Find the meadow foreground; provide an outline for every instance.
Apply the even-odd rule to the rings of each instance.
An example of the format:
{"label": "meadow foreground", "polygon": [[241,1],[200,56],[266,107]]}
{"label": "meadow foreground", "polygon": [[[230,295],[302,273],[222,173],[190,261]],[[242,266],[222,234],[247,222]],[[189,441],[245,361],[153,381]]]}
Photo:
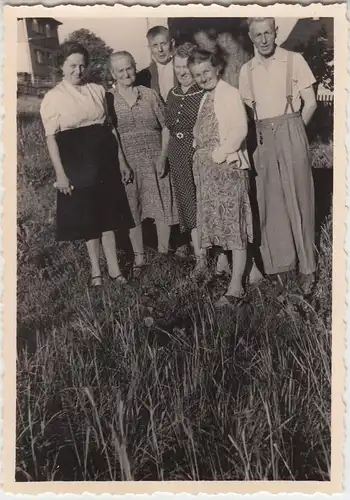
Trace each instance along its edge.
{"label": "meadow foreground", "polygon": [[[161,259],[150,249],[148,255],[150,264],[140,278],[123,287],[105,279],[101,293],[88,288],[89,270],[82,265],[86,260],[84,244],[56,243],[54,239],[55,194],[53,172],[47,153],[39,116],[32,109],[29,114],[20,110],[19,121],[18,193],[17,432],[17,481],[84,480],[330,480],[331,398],[332,223],[331,216],[324,222],[320,238],[318,283],[313,297],[307,302],[298,294],[292,275],[285,300],[277,300],[268,284],[250,293],[247,302],[237,311],[215,311],[213,305],[227,284],[224,280],[205,278],[196,282],[190,276],[193,265],[173,258]],[[327,146],[312,145],[313,158],[326,158]],[[120,248],[120,258],[128,266],[128,254]]]}

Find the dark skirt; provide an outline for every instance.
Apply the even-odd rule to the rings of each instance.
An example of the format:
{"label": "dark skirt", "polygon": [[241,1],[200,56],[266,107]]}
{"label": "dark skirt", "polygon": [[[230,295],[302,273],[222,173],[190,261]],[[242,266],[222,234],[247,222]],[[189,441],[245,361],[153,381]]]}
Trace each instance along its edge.
{"label": "dark skirt", "polygon": [[116,140],[108,127],[100,125],[95,125],[57,133],[57,141],[64,170],[74,188],[71,195],[67,195],[57,192],[56,236],[58,241],[87,240],[99,238],[103,232],[114,230],[127,230],[134,225],[121,176],[118,161],[118,146]]}

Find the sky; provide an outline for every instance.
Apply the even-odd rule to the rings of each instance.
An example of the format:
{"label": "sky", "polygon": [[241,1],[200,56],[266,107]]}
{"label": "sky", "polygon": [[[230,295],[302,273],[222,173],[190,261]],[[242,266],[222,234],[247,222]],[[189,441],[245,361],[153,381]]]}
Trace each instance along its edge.
{"label": "sky", "polygon": [[138,70],[147,66],[150,62],[150,57],[147,45],[146,34],[149,28],[155,25],[162,25],[167,26],[167,19],[152,18],[151,20],[144,18],[120,18],[90,19],[92,18],[82,19],[81,17],[76,19],[66,19],[56,18],[63,23],[58,29],[60,42],[73,31],[82,28],[88,29],[104,40],[107,45],[111,47],[114,51],[122,50],[126,50],[134,56]]}
{"label": "sky", "polygon": [[[96,19],[88,18],[84,19],[80,17],[78,18],[56,18],[63,24],[58,28],[60,43],[73,31],[83,28],[88,29],[104,40],[106,44],[115,50],[128,50],[134,57],[139,71],[150,63],[150,58],[146,40],[146,34],[149,28],[156,25],[162,25],[167,26],[167,18],[129,18],[126,23],[126,18],[104,18]],[[288,36],[298,18],[277,18],[276,23],[279,28],[277,43],[282,43]]]}

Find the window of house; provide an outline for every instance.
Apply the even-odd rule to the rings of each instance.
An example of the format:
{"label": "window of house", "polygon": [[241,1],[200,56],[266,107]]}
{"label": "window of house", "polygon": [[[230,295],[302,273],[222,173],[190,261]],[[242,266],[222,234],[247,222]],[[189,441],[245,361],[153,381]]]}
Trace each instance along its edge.
{"label": "window of house", "polygon": [[51,37],[51,31],[50,26],[51,25],[47,24],[45,26],[45,33],[47,37]]}
{"label": "window of house", "polygon": [[32,28],[34,32],[39,32],[39,27],[37,19],[33,19],[32,24]]}
{"label": "window of house", "polygon": [[38,50],[35,51],[36,62],[39,64],[43,64],[44,62],[44,56],[42,51]]}
{"label": "window of house", "polygon": [[47,55],[47,61],[49,65],[52,65],[53,64],[53,60],[52,53],[48,52]]}

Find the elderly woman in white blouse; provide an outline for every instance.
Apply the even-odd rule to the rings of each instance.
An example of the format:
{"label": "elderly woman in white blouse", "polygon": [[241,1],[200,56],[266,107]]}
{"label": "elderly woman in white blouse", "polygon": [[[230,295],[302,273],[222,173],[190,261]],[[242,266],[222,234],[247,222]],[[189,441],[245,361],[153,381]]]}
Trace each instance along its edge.
{"label": "elderly woman in white blouse", "polygon": [[224,270],[227,265],[226,252],[232,252],[232,276],[227,292],[216,304],[219,307],[226,305],[237,305],[244,296],[243,280],[246,264],[248,242],[252,240],[252,216],[249,197],[248,158],[244,143],[247,133],[247,120],[244,107],[237,89],[220,79],[220,65],[216,55],[204,50],[198,49],[188,58],[188,65],[197,84],[206,91],[201,102],[194,131],[194,145],[196,150],[194,157],[194,174],[197,191],[197,225],[199,236],[199,245],[203,250],[215,246],[221,247],[223,252],[218,264],[218,271]]}
{"label": "elderly woman in white blouse", "polygon": [[133,223],[123,184],[132,180],[132,172],[125,162],[116,137],[106,123],[105,89],[101,86],[91,83],[83,83],[83,76],[89,60],[88,53],[80,44],[66,42],[61,46],[60,63],[64,79],[44,96],[41,106],[41,115],[46,134],[49,153],[56,175],[57,203],[56,240],[85,240],[91,264],[91,286],[98,286],[102,284],[100,265],[100,239],[107,261],[109,276],[118,283],[126,283],[118,264],[114,231],[123,227],[128,230]]}

